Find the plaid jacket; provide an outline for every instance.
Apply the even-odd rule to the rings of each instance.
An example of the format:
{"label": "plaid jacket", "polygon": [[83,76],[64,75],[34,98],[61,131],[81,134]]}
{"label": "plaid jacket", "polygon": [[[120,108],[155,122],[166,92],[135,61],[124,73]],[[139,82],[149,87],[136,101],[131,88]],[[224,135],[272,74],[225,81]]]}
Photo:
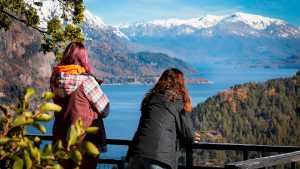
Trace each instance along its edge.
{"label": "plaid jacket", "polygon": [[62,73],[54,73],[51,78],[51,82],[50,85],[52,92],[54,92],[56,96],[63,98],[71,94],[81,85],[83,85],[84,93],[87,98],[91,104],[101,116],[101,117],[105,117],[108,115],[109,111],[104,111],[109,102],[108,98],[107,97],[102,90],[100,86],[94,77],[87,75],[72,75],[61,72]]}

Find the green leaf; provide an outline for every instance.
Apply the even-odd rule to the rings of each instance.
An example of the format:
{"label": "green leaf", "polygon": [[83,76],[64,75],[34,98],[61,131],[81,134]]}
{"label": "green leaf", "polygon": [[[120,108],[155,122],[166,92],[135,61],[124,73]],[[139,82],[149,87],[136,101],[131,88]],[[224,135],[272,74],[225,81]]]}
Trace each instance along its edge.
{"label": "green leaf", "polygon": [[52,145],[50,144],[46,144],[43,150],[43,155],[51,155],[52,153]]}
{"label": "green leaf", "polygon": [[7,154],[7,152],[3,150],[0,150],[0,157],[4,158]]}
{"label": "green leaf", "polygon": [[41,155],[39,149],[36,147],[34,147],[32,151],[33,151],[32,154],[34,156],[32,156],[39,165],[40,163]]}
{"label": "green leaf", "polygon": [[55,160],[55,157],[52,155],[45,155],[47,156],[43,155],[41,157],[42,160],[46,160],[47,162]]}
{"label": "green leaf", "polygon": [[90,127],[86,129],[86,132],[89,134],[97,134],[97,133],[99,129],[99,127]]}
{"label": "green leaf", "polygon": [[38,123],[34,123],[33,126],[38,129],[41,133],[45,134],[46,133],[46,129],[45,126],[42,125]]}
{"label": "green leaf", "polygon": [[68,131],[67,136],[67,149],[71,148],[69,147],[75,144],[77,140],[78,134],[77,130],[76,130],[74,125],[71,125],[71,126]]}
{"label": "green leaf", "polygon": [[68,154],[68,152],[67,154],[65,150],[57,150],[59,151],[55,152],[55,155],[56,159],[69,159],[70,158]]}
{"label": "green leaf", "polygon": [[24,161],[20,158],[16,156],[15,159],[13,166],[13,169],[23,169]]}
{"label": "green leaf", "polygon": [[35,136],[33,140],[34,140],[35,143],[40,143],[41,141],[41,139],[37,136]]}
{"label": "green leaf", "polygon": [[21,126],[24,125],[31,124],[35,121],[31,118],[27,117],[23,115],[19,115],[21,116],[17,116],[14,120],[13,123],[13,127]]}
{"label": "green leaf", "polygon": [[80,145],[83,150],[88,154],[94,157],[98,156],[100,153],[98,149],[92,142],[88,141],[85,141]]}
{"label": "green leaf", "polygon": [[31,169],[32,167],[32,161],[29,154],[27,150],[24,150],[24,157],[26,169]]}
{"label": "green leaf", "polygon": [[43,103],[40,107],[40,111],[42,112],[46,112],[53,111],[57,112],[61,111],[62,108],[58,105],[53,103]]}
{"label": "green leaf", "polygon": [[74,123],[76,124],[71,125],[71,126],[68,131],[67,136],[67,149],[69,149],[72,145],[76,144],[76,143],[85,132],[85,130],[83,128],[83,123],[81,119],[78,120]]}
{"label": "green leaf", "polygon": [[78,137],[84,134],[85,130],[83,128],[83,121],[80,119],[78,119],[75,124],[75,129],[77,134],[77,138]]}
{"label": "green leaf", "polygon": [[33,113],[31,112],[26,111],[22,113],[24,114],[23,115],[26,117],[32,117]]}
{"label": "green leaf", "polygon": [[54,98],[55,96],[56,95],[52,92],[44,92],[42,97],[46,100],[48,101],[49,100]]}
{"label": "green leaf", "polygon": [[25,90],[25,94],[24,98],[25,102],[28,102],[31,97],[35,94],[35,89],[30,87],[31,88],[26,88]]}
{"label": "green leaf", "polygon": [[62,26],[61,22],[59,18],[55,17],[56,18],[52,18],[49,22],[48,20],[47,27],[47,31],[49,34],[54,33],[58,31],[62,28]]}
{"label": "green leaf", "polygon": [[0,145],[6,144],[9,140],[10,142],[10,138],[4,137],[5,138],[0,138]]}
{"label": "green leaf", "polygon": [[61,140],[57,140],[54,144],[54,151],[60,150],[64,149],[63,144]]}
{"label": "green leaf", "polygon": [[34,119],[38,121],[49,121],[54,117],[51,115],[47,114],[43,113],[45,114],[40,114],[35,117]]}
{"label": "green leaf", "polygon": [[61,165],[57,164],[55,164],[52,169],[63,169],[63,167]]}
{"label": "green leaf", "polygon": [[82,155],[80,151],[76,150],[72,151],[71,150],[70,157],[77,165],[80,165],[82,160]]}
{"label": "green leaf", "polygon": [[28,147],[28,145],[27,141],[24,140],[26,139],[21,139],[23,140],[19,140],[21,141],[16,144],[22,148],[24,148]]}

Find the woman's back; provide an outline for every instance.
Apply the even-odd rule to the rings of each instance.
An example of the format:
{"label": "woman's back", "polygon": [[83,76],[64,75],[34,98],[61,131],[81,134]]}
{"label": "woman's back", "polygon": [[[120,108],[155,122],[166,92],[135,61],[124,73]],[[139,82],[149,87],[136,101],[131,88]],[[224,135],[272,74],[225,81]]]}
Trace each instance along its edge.
{"label": "woman's back", "polygon": [[169,101],[167,96],[163,94],[155,94],[148,99],[146,104],[144,104],[142,108],[142,112],[138,128],[133,139],[133,143],[129,150],[129,156],[138,156],[155,160],[160,161],[167,164],[171,166],[176,166],[176,159],[177,155],[176,152],[178,148],[177,141],[176,120],[178,120],[179,114],[183,107],[182,100],[178,99],[173,102]]}
{"label": "woman's back", "polygon": [[191,133],[192,125],[191,121],[187,114],[192,111],[192,104],[185,85],[184,74],[179,70],[175,68],[171,68],[164,71],[152,89],[149,90],[142,102],[141,107],[141,116],[138,128],[133,139],[133,143],[129,147],[128,155],[129,161],[129,169],[149,169],[153,168],[166,169],[172,168],[173,169],[177,168],[177,153],[180,147],[184,147],[187,145],[191,145],[192,135]]}

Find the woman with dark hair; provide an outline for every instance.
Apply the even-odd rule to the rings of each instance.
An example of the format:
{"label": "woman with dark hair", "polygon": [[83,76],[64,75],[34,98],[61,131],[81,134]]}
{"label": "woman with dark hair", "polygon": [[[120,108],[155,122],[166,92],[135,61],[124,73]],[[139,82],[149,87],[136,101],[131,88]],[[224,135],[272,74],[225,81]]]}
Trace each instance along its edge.
{"label": "woman with dark hair", "polygon": [[[177,151],[181,148],[191,144],[193,140],[192,125],[189,115],[192,110],[192,104],[189,95],[185,86],[184,74],[180,70],[173,68],[164,71],[156,84],[146,95],[141,104],[141,115],[138,128],[134,136],[133,141],[129,148],[127,156],[129,159],[129,169],[173,169],[177,168]],[[196,136],[197,140],[199,139],[199,135]]]}
{"label": "woman with dark hair", "polygon": [[[50,82],[51,89],[55,94],[54,102],[62,107],[62,111],[55,114],[55,118],[53,128],[53,142],[61,140],[64,146],[67,147],[67,133],[71,125],[73,125],[77,120],[81,119],[83,123],[83,127],[86,128],[93,126],[100,128],[96,134],[87,134],[83,136],[82,141],[89,140],[100,148],[105,148],[105,131],[102,118],[106,117],[109,112],[109,101],[107,97],[103,92],[100,85],[91,73],[91,68],[89,64],[88,54],[87,50],[81,42],[72,42],[66,48],[62,59],[59,65],[54,68]],[[89,169],[96,168],[98,157],[92,157],[88,155],[83,155],[83,159],[80,168],[83,169]],[[62,162],[64,168],[73,168],[74,162],[67,160]]]}

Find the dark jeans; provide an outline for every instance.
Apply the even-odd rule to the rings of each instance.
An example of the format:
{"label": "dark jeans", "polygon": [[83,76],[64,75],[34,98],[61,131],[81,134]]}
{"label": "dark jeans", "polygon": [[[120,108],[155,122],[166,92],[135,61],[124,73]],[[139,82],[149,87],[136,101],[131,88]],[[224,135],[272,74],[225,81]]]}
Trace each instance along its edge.
{"label": "dark jeans", "polygon": [[129,162],[128,169],[169,169],[171,168],[167,165],[157,161],[145,158],[139,157],[130,157]]}

